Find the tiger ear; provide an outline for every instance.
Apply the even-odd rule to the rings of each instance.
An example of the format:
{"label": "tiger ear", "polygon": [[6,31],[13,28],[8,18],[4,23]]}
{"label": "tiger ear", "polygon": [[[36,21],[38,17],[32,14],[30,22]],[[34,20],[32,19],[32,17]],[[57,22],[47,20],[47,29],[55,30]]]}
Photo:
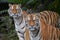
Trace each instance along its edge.
{"label": "tiger ear", "polygon": [[11,4],[9,4],[9,7],[13,5]]}

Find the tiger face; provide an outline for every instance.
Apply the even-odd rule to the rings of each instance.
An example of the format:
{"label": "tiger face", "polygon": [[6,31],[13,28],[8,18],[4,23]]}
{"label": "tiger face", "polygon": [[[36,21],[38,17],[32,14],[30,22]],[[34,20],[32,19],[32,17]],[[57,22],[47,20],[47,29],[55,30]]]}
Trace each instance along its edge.
{"label": "tiger face", "polygon": [[40,25],[38,24],[40,24],[38,16],[37,16],[33,14],[28,14],[25,22],[26,22],[26,26],[29,30],[34,31],[39,29]]}
{"label": "tiger face", "polygon": [[20,4],[9,4],[9,7],[8,12],[10,15],[11,16],[21,16],[22,12],[22,10]]}

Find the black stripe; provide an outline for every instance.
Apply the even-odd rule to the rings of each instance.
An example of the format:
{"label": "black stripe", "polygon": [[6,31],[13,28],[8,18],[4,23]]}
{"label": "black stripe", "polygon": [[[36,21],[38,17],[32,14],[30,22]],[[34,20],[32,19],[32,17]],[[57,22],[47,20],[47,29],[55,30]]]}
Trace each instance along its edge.
{"label": "black stripe", "polygon": [[43,14],[42,13],[44,12],[40,13],[41,16],[40,17],[44,19],[45,18],[46,20],[46,16]]}
{"label": "black stripe", "polygon": [[40,39],[42,39],[43,38],[42,31],[41,29],[40,34]]}
{"label": "black stripe", "polygon": [[37,32],[35,36],[36,37],[38,35],[40,30],[37,30]]}
{"label": "black stripe", "polygon": [[50,20],[49,18],[50,21],[50,25],[52,25],[53,16],[52,18],[53,14],[51,11],[48,11],[49,15]]}
{"label": "black stripe", "polygon": [[24,38],[24,36],[20,36],[23,38]]}
{"label": "black stripe", "polygon": [[45,11],[47,12],[43,11],[45,12],[47,20],[46,18],[46,22],[49,24],[50,15],[49,11]]}
{"label": "black stripe", "polygon": [[57,21],[57,16],[55,12],[53,12],[53,18],[54,16],[53,23],[54,27]]}
{"label": "black stripe", "polygon": [[23,21],[23,17],[21,17],[21,23],[20,21],[19,26]]}
{"label": "black stripe", "polygon": [[25,26],[21,28],[22,29],[26,28],[25,27]]}
{"label": "black stripe", "polygon": [[52,11],[51,20],[51,25],[53,25],[53,24],[55,20],[54,21],[55,17],[54,19],[54,13]]}
{"label": "black stripe", "polygon": [[42,14],[46,16],[44,16],[46,20],[46,22],[49,16],[48,13],[47,13],[43,11],[44,14]]}
{"label": "black stripe", "polygon": [[23,36],[25,32],[16,31],[19,33],[23,34]]}

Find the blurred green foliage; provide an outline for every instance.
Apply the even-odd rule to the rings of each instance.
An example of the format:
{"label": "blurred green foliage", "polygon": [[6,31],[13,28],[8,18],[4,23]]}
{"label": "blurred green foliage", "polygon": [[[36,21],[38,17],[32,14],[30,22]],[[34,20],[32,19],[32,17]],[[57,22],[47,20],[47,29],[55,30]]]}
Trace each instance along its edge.
{"label": "blurred green foliage", "polygon": [[22,0],[7,0],[7,2],[12,3],[21,3]]}
{"label": "blurred green foliage", "polygon": [[1,39],[0,40],[18,40],[18,39],[15,29],[13,22],[12,24],[12,19],[8,16],[1,16],[0,19],[0,35]]}
{"label": "blurred green foliage", "polygon": [[55,1],[47,6],[47,7],[49,10],[53,10],[59,13],[60,15],[60,7],[59,3],[60,5],[60,0],[55,0]]}

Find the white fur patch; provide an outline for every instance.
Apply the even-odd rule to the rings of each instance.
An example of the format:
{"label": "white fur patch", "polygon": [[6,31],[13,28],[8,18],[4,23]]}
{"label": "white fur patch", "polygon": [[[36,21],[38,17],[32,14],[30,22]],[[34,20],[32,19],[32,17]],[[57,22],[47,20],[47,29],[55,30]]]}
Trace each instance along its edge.
{"label": "white fur patch", "polygon": [[13,9],[13,6],[10,8]]}

